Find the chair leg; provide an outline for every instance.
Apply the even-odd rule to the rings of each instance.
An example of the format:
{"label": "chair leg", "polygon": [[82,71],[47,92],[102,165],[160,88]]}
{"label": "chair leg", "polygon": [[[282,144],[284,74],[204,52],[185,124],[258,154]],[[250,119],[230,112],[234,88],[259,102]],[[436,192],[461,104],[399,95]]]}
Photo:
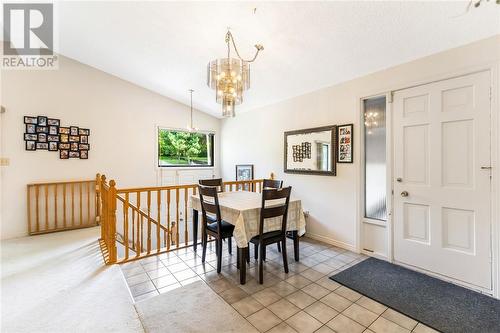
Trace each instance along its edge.
{"label": "chair leg", "polygon": [[217,273],[221,273],[222,255],[222,239],[219,239],[216,241],[217,245],[216,245],[218,250],[217,261]]}
{"label": "chair leg", "polygon": [[249,248],[250,246],[248,245],[245,250],[246,251],[246,255],[245,255],[247,263],[250,263],[250,258],[249,260],[250,256],[250,252]]}
{"label": "chair leg", "polygon": [[283,261],[284,269],[284,270],[287,275],[289,271],[288,266],[287,256],[286,247],[286,238],[284,238],[282,242],[283,243],[282,250]]}
{"label": "chair leg", "polygon": [[266,246],[260,245],[263,247],[263,251],[261,257],[262,255],[263,261],[266,261],[266,251],[267,253],[266,248]]}
{"label": "chair leg", "polygon": [[232,254],[232,237],[229,237],[228,240],[228,250],[229,254]]}
{"label": "chair leg", "polygon": [[264,247],[261,243],[260,245],[260,249],[259,264],[259,283],[262,284],[263,284],[263,257],[265,250],[265,245]]}
{"label": "chair leg", "polygon": [[240,252],[237,248],[236,255],[237,253],[237,262],[236,266],[237,264],[237,269],[240,269]]}
{"label": "chair leg", "polygon": [[203,230],[202,235],[202,248],[203,246],[202,255],[202,261],[204,264],[206,256],[207,242],[207,234],[205,230]]}
{"label": "chair leg", "polygon": [[256,244],[254,244],[254,259],[257,260],[258,258],[258,245]]}
{"label": "chair leg", "polygon": [[277,246],[278,252],[281,252],[281,247],[279,242],[278,241]]}

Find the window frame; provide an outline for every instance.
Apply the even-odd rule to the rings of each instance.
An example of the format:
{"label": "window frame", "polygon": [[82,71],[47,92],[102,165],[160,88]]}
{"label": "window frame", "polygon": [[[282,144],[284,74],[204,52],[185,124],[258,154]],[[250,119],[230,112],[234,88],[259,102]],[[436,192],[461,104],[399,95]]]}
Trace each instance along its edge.
{"label": "window frame", "polygon": [[[156,168],[161,169],[211,169],[215,168],[215,159],[216,151],[215,153],[216,145],[216,132],[212,130],[199,130],[191,132],[184,128],[177,128],[162,126],[159,125],[155,127],[155,138],[156,146],[155,144],[156,164]],[[209,154],[211,160],[211,164],[205,165],[160,165],[159,137],[160,130],[191,133],[195,133],[209,135],[211,138],[211,148]]]}

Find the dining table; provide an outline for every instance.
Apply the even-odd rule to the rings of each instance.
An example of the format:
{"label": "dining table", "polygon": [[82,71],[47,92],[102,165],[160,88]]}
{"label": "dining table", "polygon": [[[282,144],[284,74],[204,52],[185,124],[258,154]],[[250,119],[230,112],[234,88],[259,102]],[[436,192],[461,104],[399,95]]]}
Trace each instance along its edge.
{"label": "dining table", "polygon": [[[233,234],[237,246],[239,261],[238,266],[240,270],[240,284],[246,284],[246,255],[250,240],[259,234],[260,214],[262,202],[262,193],[247,191],[218,192],[218,198],[221,215],[221,219],[235,226]],[[301,200],[293,197],[290,198],[287,219],[287,237],[293,239],[294,249],[294,260],[299,261],[299,237],[305,234],[305,226],[306,224],[303,210]],[[193,239],[198,240],[199,219],[198,217],[201,210],[201,204],[199,195],[193,194],[190,198],[191,206],[193,210]],[[263,232],[267,232],[281,229],[282,225],[282,217],[276,217],[265,220]],[[193,248],[195,252],[197,249],[197,241],[193,241]],[[277,199],[276,204],[281,203]]]}

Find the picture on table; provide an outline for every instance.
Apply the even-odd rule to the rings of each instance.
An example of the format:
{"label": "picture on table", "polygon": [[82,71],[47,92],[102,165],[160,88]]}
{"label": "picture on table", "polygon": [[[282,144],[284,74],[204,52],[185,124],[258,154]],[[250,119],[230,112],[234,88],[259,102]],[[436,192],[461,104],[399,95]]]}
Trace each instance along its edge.
{"label": "picture on table", "polygon": [[341,125],[337,127],[337,140],[338,144],[337,161],[339,163],[353,163],[353,124],[347,124],[345,125]]}
{"label": "picture on table", "polygon": [[[238,181],[253,180],[254,178],[254,165],[250,164],[247,164],[243,165],[236,165],[236,180]],[[249,190],[249,188],[248,188],[250,184],[244,184],[244,187],[243,185],[239,185],[237,186],[237,190]],[[253,189],[253,183],[251,186],[252,186]]]}

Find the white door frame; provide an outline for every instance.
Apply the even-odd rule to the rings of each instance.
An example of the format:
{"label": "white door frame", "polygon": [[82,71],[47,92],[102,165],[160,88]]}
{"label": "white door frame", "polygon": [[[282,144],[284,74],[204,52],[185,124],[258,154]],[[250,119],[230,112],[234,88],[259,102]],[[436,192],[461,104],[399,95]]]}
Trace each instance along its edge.
{"label": "white door frame", "polygon": [[[499,98],[500,96],[499,75],[500,62],[494,62],[436,75],[427,78],[398,85],[390,85],[380,89],[369,91],[358,96],[358,118],[360,126],[358,157],[359,162],[357,182],[359,191],[357,216],[356,239],[358,252],[381,258],[390,262],[394,262],[393,247],[393,223],[392,219],[393,195],[392,191],[393,171],[393,154],[394,156],[392,114],[393,110],[392,101],[392,95],[394,91],[402,90],[413,87],[484,71],[489,71],[491,79],[491,97],[490,101],[491,115],[491,164],[492,168],[491,177],[491,234],[492,288],[491,292],[494,297],[500,299],[500,194],[500,172],[499,168],[500,148],[499,140],[500,120]],[[385,228],[385,232],[387,243],[387,252],[386,257],[374,254],[363,250],[362,241],[363,223],[368,222],[364,217],[364,144],[363,127],[364,121],[363,112],[364,107],[363,103],[364,99],[386,96],[387,108],[386,107],[387,139],[390,149],[387,150],[387,196],[388,218]]]}

